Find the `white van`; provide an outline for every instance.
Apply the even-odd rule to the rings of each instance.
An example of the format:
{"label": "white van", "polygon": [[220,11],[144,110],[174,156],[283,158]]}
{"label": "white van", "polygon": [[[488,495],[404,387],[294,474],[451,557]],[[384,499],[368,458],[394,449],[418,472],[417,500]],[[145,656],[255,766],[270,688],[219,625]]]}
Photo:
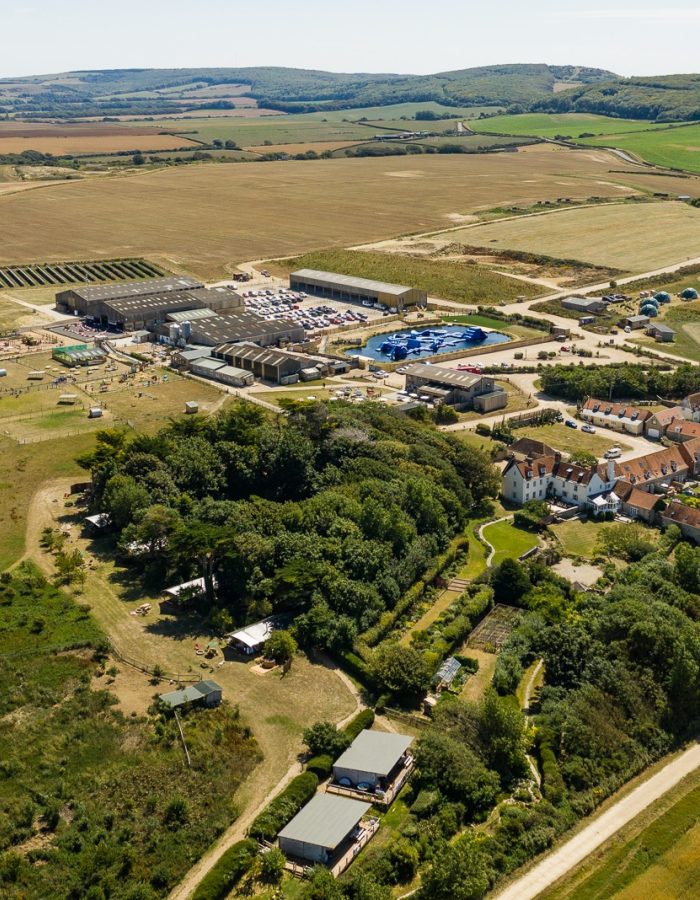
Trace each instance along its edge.
{"label": "white van", "polygon": [[618,447],[612,447],[603,454],[606,459],[614,459],[620,457],[622,453],[621,449]]}

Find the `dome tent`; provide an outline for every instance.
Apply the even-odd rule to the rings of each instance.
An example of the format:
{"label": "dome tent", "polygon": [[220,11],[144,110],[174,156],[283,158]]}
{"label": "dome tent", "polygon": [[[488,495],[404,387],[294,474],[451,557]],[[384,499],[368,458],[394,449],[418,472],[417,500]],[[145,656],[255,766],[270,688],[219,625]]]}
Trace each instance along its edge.
{"label": "dome tent", "polygon": [[664,291],[660,291],[655,294],[653,299],[659,302],[663,303],[667,303],[671,301],[671,297],[669,293]]}
{"label": "dome tent", "polygon": [[693,300],[698,298],[698,291],[692,287],[688,287],[682,291],[680,295],[682,299],[687,300]]}
{"label": "dome tent", "polygon": [[658,314],[658,308],[652,304],[645,304],[640,310],[640,314],[655,318]]}

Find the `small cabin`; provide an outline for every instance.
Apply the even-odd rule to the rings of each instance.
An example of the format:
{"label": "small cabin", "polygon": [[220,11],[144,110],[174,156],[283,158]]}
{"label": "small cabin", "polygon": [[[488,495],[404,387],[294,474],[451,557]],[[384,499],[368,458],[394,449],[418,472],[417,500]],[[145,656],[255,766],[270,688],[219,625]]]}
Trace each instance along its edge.
{"label": "small cabin", "polygon": [[218,706],[222,700],[222,688],[215,681],[207,679],[196,683],[185,688],[159,695],[159,700],[172,709],[176,709],[189,704],[212,707]]}

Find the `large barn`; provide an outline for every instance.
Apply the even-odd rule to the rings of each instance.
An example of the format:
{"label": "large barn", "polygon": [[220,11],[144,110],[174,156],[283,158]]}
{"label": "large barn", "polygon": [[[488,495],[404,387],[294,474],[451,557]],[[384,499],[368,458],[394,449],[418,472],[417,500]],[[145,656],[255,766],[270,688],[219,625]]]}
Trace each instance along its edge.
{"label": "large barn", "polygon": [[304,292],[316,296],[347,302],[369,302],[382,304],[390,308],[400,310],[415,306],[425,307],[427,303],[427,292],[416,288],[351,276],[310,269],[301,269],[290,274],[290,287],[294,290]]}

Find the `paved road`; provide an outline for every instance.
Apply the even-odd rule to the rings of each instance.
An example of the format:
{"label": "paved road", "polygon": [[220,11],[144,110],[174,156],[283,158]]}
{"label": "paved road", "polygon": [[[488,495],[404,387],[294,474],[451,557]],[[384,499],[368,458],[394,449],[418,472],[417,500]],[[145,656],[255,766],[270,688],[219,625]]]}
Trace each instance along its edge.
{"label": "paved road", "polygon": [[493,896],[493,900],[533,900],[588,857],[620,829],[675,786],[685,777],[700,766],[700,744],[695,744],[602,813],[598,815],[582,830],[557,849],[543,858],[534,868]]}

